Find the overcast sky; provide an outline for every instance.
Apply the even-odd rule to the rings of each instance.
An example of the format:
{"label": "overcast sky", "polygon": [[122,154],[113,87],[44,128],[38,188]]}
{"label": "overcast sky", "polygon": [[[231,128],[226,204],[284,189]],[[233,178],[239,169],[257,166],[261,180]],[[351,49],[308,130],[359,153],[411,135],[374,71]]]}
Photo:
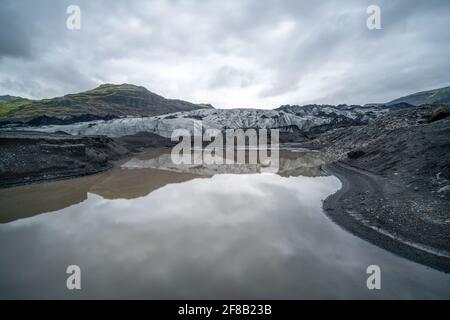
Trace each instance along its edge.
{"label": "overcast sky", "polygon": [[[318,1],[284,0],[122,1],[2,0],[0,4],[0,94],[18,95],[29,98],[47,98],[90,89],[104,83],[129,83],[144,86],[151,91],[167,97],[214,104],[217,108],[249,107],[272,108],[285,104],[330,103],[364,104],[371,102],[385,102],[413,92],[450,85],[450,1],[340,0]],[[373,3],[381,8],[381,30],[370,30],[366,27],[367,7]],[[66,29],[67,8],[71,3],[81,7],[81,30]]]}

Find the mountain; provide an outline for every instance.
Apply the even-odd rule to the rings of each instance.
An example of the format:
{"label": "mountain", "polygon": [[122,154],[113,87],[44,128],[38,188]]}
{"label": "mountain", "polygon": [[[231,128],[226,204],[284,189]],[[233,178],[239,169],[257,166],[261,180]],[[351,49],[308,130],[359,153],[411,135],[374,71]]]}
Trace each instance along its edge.
{"label": "mountain", "polygon": [[417,106],[428,104],[441,104],[450,105],[450,86],[426,91],[419,92],[409,95],[390,101],[387,105],[391,105],[399,103],[406,103]]}
{"label": "mountain", "polygon": [[445,102],[450,95],[450,87],[422,92],[394,100],[387,104],[349,105],[285,105],[273,110],[247,109],[215,109],[209,105],[194,104],[184,101],[167,99],[151,92],[144,88],[128,84],[116,85],[106,84],[88,91],[52,99],[46,99],[37,101],[22,99],[0,103],[0,123],[6,124],[18,121],[31,126],[53,125],[58,126],[71,124],[71,126],[55,129],[78,134],[102,134],[115,137],[133,134],[140,132],[149,132],[165,137],[170,137],[172,131],[177,128],[192,129],[194,121],[201,120],[204,128],[216,128],[221,130],[231,128],[280,129],[281,132],[298,133],[309,136],[319,134],[335,128],[365,125],[387,112],[413,108],[420,100],[429,103]]}
{"label": "mountain", "polygon": [[22,99],[21,97],[7,95],[4,95],[0,96],[0,103],[5,102],[6,102]]}
{"label": "mountain", "polygon": [[167,99],[159,95],[152,93],[143,87],[127,84],[118,85],[112,84],[104,84],[94,89],[83,92],[50,99],[37,100],[17,99],[0,104],[0,121],[21,122],[32,122],[33,125],[70,123],[81,121],[109,118],[116,118],[126,116],[151,116],[182,111],[187,111],[204,108],[212,107],[208,105],[195,104],[180,100]]}

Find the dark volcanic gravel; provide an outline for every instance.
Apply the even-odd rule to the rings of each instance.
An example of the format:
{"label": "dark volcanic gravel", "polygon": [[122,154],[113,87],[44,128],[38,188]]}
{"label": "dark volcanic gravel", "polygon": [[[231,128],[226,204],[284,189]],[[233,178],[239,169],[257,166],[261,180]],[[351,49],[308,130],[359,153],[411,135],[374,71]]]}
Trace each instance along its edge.
{"label": "dark volcanic gravel", "polygon": [[324,134],[309,145],[335,156],[339,161],[323,168],[341,179],[344,189],[324,201],[324,207],[328,215],[340,225],[361,237],[408,258],[447,272],[450,270],[450,116],[432,122],[431,117],[434,107],[429,105],[416,108],[391,112],[365,126],[333,130]]}
{"label": "dark volcanic gravel", "polygon": [[324,201],[324,209],[327,215],[335,222],[352,233],[379,246],[406,258],[432,267],[445,272],[450,272],[450,238],[449,225],[445,223],[437,223],[431,220],[424,219],[421,211],[417,209],[418,200],[414,192],[405,191],[400,185],[394,183],[390,180],[363,170],[352,167],[341,162],[324,165],[325,171],[338,177],[343,184],[342,189]]}
{"label": "dark volcanic gravel", "polygon": [[35,132],[0,132],[0,187],[5,187],[36,182],[74,177],[101,172],[112,167],[112,162],[127,155],[129,151],[111,139],[103,136],[73,136],[63,133],[52,134]]}

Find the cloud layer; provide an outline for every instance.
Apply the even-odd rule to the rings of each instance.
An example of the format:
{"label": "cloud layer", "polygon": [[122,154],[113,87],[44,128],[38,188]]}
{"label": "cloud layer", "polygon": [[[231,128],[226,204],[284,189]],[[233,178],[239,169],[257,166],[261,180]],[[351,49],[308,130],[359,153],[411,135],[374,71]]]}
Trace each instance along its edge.
{"label": "cloud layer", "polygon": [[[144,86],[154,92],[168,97],[212,104],[221,108],[244,107],[273,108],[283,104],[327,103],[353,103],[384,102],[409,93],[450,84],[450,18],[450,0],[415,1],[367,1],[363,0],[339,1],[264,0],[200,1],[167,0],[155,1],[66,1],[46,0],[42,1],[4,0],[0,6],[0,94],[10,94],[33,98],[46,98],[89,89],[103,83],[130,83]],[[381,7],[381,30],[370,30],[366,28],[367,8],[371,3]],[[81,30],[66,29],[67,7],[73,3],[81,7]]]}

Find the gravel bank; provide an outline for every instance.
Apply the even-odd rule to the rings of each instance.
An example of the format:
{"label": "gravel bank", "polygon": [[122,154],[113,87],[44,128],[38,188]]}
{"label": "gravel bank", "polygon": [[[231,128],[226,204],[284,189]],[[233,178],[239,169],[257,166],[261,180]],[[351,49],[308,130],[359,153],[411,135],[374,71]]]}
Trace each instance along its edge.
{"label": "gravel bank", "polygon": [[323,170],[338,177],[343,185],[341,190],[324,200],[324,209],[326,213],[333,221],[352,233],[364,239],[396,254],[417,262],[445,272],[450,272],[450,225],[446,223],[440,223],[436,221],[424,219],[421,210],[414,205],[417,201],[417,194],[406,190],[400,185],[384,177],[348,165],[342,162],[335,162],[323,166]]}

